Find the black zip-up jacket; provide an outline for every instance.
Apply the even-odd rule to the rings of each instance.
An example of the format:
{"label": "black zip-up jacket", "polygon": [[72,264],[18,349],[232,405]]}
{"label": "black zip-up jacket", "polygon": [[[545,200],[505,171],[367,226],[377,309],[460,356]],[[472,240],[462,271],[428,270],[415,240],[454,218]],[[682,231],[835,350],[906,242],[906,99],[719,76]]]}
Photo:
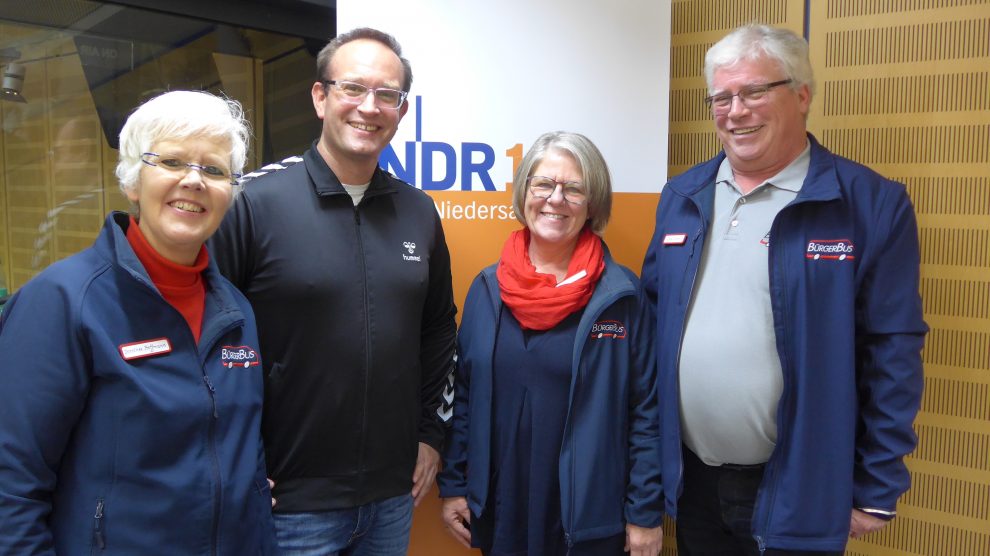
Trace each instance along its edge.
{"label": "black zip-up jacket", "polygon": [[269,474],[275,483],[276,512],[307,512],[349,508],[410,492],[420,441],[440,450],[450,410],[444,403],[444,390],[453,367],[456,328],[449,255],[439,216],[429,196],[378,168],[357,208],[314,146],[300,158],[294,157],[254,173],[209,245],[219,268],[248,298],[257,318],[265,380],[265,400],[262,426]]}

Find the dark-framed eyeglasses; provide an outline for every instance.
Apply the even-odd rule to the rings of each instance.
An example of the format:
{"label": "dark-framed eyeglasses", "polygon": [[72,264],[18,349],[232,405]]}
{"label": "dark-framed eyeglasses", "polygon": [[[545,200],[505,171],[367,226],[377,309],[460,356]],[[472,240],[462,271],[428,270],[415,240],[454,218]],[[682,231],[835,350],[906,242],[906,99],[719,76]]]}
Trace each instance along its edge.
{"label": "dark-framed eyeglasses", "polygon": [[767,93],[772,89],[779,86],[792,83],[793,79],[787,79],[769,83],[745,87],[735,94],[721,93],[704,98],[705,103],[709,106],[713,113],[720,114],[726,113],[731,109],[733,98],[738,97],[745,107],[754,107],[762,104],[769,100]]}
{"label": "dark-framed eyeglasses", "polygon": [[374,93],[375,105],[380,108],[389,109],[398,109],[406,99],[408,92],[390,88],[373,88],[351,81],[329,80],[322,80],[324,87],[333,89],[338,92],[341,100],[349,104],[361,104],[370,92]]}
{"label": "dark-framed eyeglasses", "polygon": [[587,194],[583,185],[579,182],[560,182],[548,177],[534,175],[527,178],[527,182],[529,191],[535,198],[545,199],[549,199],[556,190],[558,186],[561,187],[564,200],[575,205],[583,205],[587,200]]}
{"label": "dark-framed eyeglasses", "polygon": [[208,181],[233,185],[237,185],[241,174],[234,173],[224,167],[217,165],[205,165],[189,162],[179,157],[171,155],[163,155],[151,152],[144,152],[140,161],[147,165],[160,168],[177,176],[183,176],[192,169],[199,171],[203,178]]}

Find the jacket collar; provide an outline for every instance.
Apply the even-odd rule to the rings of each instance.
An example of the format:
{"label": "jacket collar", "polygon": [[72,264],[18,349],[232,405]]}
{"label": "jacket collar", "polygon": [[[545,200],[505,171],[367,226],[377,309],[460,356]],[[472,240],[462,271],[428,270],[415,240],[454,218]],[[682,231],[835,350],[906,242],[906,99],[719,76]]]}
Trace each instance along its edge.
{"label": "jacket collar", "polygon": [[[126,238],[126,232],[129,226],[129,214],[118,211],[112,211],[106,218],[104,227],[96,242],[94,247],[104,258],[130,275],[135,279],[157,292],[156,287]],[[238,310],[236,302],[225,289],[217,286],[222,278],[215,261],[215,258],[211,256],[207,267],[203,272],[208,293],[216,295],[222,310]]]}
{"label": "jacket collar", "polygon": [[[316,140],[304,154],[303,158],[314,189],[318,196],[347,195],[346,191],[341,184],[339,179],[319,153]],[[385,171],[376,166],[374,173],[364,197],[366,198],[382,194],[394,193],[398,191],[398,187],[394,184]]]}
{"label": "jacket collar", "polygon": [[[809,169],[795,202],[833,200],[841,197],[838,179],[836,177],[835,158],[833,154],[820,144],[812,134],[807,133],[811,148]],[[667,185],[674,191],[688,197],[696,197],[713,187],[720,166],[725,157],[724,149],[713,158],[694,167],[685,174],[693,177],[685,180],[672,179]]]}

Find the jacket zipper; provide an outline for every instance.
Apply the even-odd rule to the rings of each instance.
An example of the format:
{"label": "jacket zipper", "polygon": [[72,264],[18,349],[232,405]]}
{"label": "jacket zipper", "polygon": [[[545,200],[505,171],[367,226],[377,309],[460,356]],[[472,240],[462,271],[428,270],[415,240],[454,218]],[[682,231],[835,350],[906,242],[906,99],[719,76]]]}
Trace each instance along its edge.
{"label": "jacket zipper", "polygon": [[[574,525],[575,519],[574,514],[575,506],[573,502],[576,498],[575,490],[576,486],[572,472],[570,483],[568,487],[570,498],[568,521],[565,527],[565,542],[569,553],[574,544],[570,531]],[[594,314],[590,321],[595,322],[606,309],[624,297],[634,295],[635,291],[622,290],[598,302],[594,310]],[[583,353],[590,330],[579,328],[575,340],[575,349],[578,353],[572,354],[572,372],[576,375],[580,372],[578,368],[580,357]],[[568,430],[568,435],[571,445],[574,446],[574,427],[570,425],[570,413],[574,401],[573,397],[577,389],[577,383],[569,399],[567,420],[565,426]],[[576,466],[575,460],[577,455],[575,450],[571,450],[571,465],[572,471]],[[575,382],[580,378],[576,376]]]}
{"label": "jacket zipper", "polygon": [[203,379],[209,394],[211,400],[213,412],[210,422],[208,435],[209,449],[214,477],[214,490],[213,519],[211,535],[212,540],[211,547],[211,554],[217,554],[218,550],[218,544],[221,495],[221,478],[219,467],[218,456],[216,452],[216,428],[218,417],[218,412],[215,394],[215,388],[208,374],[204,372]]}
{"label": "jacket zipper", "polygon": [[106,545],[103,530],[104,504],[104,498],[98,499],[94,516],[94,540],[96,544],[101,550],[105,549]]}
{"label": "jacket zipper", "polygon": [[[200,342],[196,342],[189,331],[190,340],[199,352],[199,361],[202,372],[203,381],[211,401],[212,414],[210,420],[208,434],[208,446],[214,479],[214,490],[213,515],[211,531],[211,554],[215,555],[219,553],[219,544],[220,518],[222,502],[222,479],[216,442],[219,413],[215,386],[206,370],[207,364],[206,358],[211,351],[213,346],[232,330],[242,327],[244,321],[236,321],[228,323],[209,337],[201,336]],[[199,350],[200,346],[207,346],[211,349]],[[208,331],[204,321],[203,332]],[[206,295],[210,295],[209,289]]]}
{"label": "jacket zipper", "polygon": [[[693,197],[688,197],[693,203],[701,218],[701,226],[696,233],[689,256],[691,261],[700,256],[698,245],[698,241],[702,241],[702,250],[704,244],[707,225],[704,212]],[[679,378],[679,368],[684,335],[686,330],[687,316],[687,309],[685,309],[685,316],[682,322],[675,361],[677,373],[676,386],[678,393],[680,389]],[[700,259],[694,267],[688,292],[688,298],[684,299],[682,290],[682,297],[680,302],[689,304],[696,285],[698,272],[700,268]],[[683,490],[684,460],[683,448],[678,464],[678,479],[677,490],[675,499],[679,498]],[[678,432],[680,438],[682,432],[679,425]],[[681,437],[681,446],[684,442]]]}
{"label": "jacket zipper", "polygon": [[[754,538],[757,542],[762,555],[766,549],[766,543],[765,539],[770,523],[770,516],[774,503],[776,492],[776,469],[774,463],[779,452],[786,448],[786,442],[781,441],[786,438],[785,430],[787,422],[780,418],[785,404],[789,399],[789,381],[787,360],[785,356],[778,351],[781,367],[783,383],[781,397],[778,403],[777,416],[777,444],[765,469],[761,489],[766,485],[767,492],[765,504],[760,508],[763,519],[761,530],[757,533],[754,526]],[[775,258],[775,247],[777,243],[773,238],[779,216],[791,206],[801,201],[794,200],[786,206],[775,216],[771,226],[770,234],[771,240],[768,253],[769,282],[771,309],[775,304],[775,297],[773,291],[773,274]],[[754,504],[754,510],[760,505],[759,489]],[[776,321],[774,329],[776,335]]]}
{"label": "jacket zipper", "polygon": [[362,282],[362,297],[365,325],[365,375],[364,390],[361,409],[362,419],[358,469],[360,488],[363,490],[365,449],[367,430],[368,409],[372,367],[370,319],[367,268],[366,259],[361,228],[361,219],[358,205],[354,209],[355,230],[356,234]]}

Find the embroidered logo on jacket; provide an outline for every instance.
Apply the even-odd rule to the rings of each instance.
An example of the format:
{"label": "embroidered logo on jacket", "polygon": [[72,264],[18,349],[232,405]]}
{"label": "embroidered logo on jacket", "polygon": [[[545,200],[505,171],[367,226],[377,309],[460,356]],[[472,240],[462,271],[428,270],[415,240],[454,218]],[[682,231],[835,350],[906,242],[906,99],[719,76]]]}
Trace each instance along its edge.
{"label": "embroidered logo on jacket", "polygon": [[849,239],[837,239],[835,240],[813,240],[809,241],[806,251],[806,259],[815,260],[836,260],[841,261],[854,259],[854,245]]}
{"label": "embroidered logo on jacket", "polygon": [[602,320],[594,323],[591,330],[591,339],[598,339],[607,338],[616,339],[622,339],[626,338],[626,328],[621,322],[613,320]]}
{"label": "embroidered logo on jacket", "polygon": [[404,253],[402,255],[403,259],[407,261],[412,261],[421,262],[421,258],[419,255],[415,255],[416,244],[412,242],[407,241],[402,244],[404,248],[408,251],[408,254]]}
{"label": "embroidered logo on jacket", "polygon": [[226,368],[242,367],[246,368],[260,365],[260,359],[256,350],[248,346],[222,346],[221,353],[221,365]]}

